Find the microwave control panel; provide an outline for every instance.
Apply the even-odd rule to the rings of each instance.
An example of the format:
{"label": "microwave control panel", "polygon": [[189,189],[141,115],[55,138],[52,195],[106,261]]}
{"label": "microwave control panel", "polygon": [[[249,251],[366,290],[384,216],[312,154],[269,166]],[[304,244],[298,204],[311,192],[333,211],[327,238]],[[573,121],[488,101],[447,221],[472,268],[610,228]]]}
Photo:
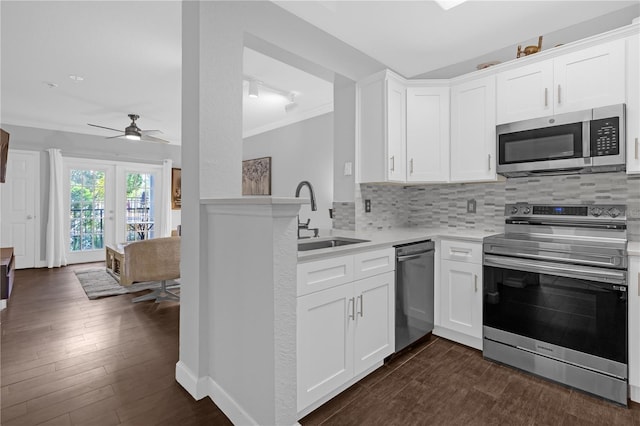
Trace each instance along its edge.
{"label": "microwave control panel", "polygon": [[620,151],[619,134],[619,117],[611,117],[613,118],[597,119],[590,121],[590,131],[591,141],[590,139],[591,156],[595,157],[613,155],[618,155]]}

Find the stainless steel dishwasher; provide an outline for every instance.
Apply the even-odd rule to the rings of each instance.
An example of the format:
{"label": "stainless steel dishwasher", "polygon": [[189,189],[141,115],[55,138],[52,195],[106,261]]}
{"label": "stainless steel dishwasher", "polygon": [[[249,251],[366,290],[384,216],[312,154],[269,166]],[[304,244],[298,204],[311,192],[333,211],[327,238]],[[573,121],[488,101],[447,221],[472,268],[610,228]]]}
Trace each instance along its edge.
{"label": "stainless steel dishwasher", "polygon": [[434,252],[435,244],[429,240],[395,246],[396,250],[396,293],[395,316],[395,352],[399,351],[421,338],[433,330],[434,324]]}

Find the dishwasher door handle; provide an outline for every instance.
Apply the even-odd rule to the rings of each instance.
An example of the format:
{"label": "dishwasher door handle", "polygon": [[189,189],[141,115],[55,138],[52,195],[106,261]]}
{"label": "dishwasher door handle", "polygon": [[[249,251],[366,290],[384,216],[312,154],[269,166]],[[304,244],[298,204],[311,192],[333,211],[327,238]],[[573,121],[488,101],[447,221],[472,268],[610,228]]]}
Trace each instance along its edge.
{"label": "dishwasher door handle", "polygon": [[402,256],[399,256],[395,259],[399,262],[415,259],[422,257],[425,254],[432,253],[435,251],[433,250],[428,250],[426,251],[425,251],[414,254]]}

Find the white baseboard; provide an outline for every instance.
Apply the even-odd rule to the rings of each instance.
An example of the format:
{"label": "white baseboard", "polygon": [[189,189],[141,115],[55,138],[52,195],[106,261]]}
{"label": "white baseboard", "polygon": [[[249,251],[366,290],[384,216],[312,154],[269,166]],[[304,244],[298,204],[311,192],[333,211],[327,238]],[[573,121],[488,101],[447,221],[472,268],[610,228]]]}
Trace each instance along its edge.
{"label": "white baseboard", "polygon": [[176,380],[183,388],[189,392],[194,399],[199,400],[209,395],[208,388],[208,376],[199,378],[180,360],[176,365]]}
{"label": "white baseboard", "polygon": [[481,338],[477,338],[455,331],[437,326],[433,329],[433,334],[473,348],[477,349],[481,351],[483,347]]}
{"label": "white baseboard", "polygon": [[208,396],[213,400],[216,405],[230,420],[235,425],[258,425],[259,423],[248,414],[231,396],[226,393],[222,387],[217,384],[214,380],[207,376],[208,390]]}
{"label": "white baseboard", "polygon": [[629,398],[633,401],[637,403],[640,403],[640,386],[629,385]]}

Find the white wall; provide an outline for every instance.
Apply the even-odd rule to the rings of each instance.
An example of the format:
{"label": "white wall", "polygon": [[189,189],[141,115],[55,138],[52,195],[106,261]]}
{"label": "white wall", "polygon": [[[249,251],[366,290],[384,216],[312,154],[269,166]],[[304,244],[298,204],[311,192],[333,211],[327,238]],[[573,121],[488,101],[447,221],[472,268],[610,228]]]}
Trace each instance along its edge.
{"label": "white wall", "polygon": [[[310,228],[330,229],[333,225],[327,210],[332,207],[333,197],[333,125],[334,113],[329,113],[244,139],[243,148],[243,160],[262,157],[272,157],[272,195],[280,197],[292,197],[299,182],[305,180],[309,181],[314,188],[318,211],[312,212],[309,205],[303,205],[300,210],[300,221],[311,218]],[[299,197],[309,200],[309,193],[307,188],[303,188]]]}

